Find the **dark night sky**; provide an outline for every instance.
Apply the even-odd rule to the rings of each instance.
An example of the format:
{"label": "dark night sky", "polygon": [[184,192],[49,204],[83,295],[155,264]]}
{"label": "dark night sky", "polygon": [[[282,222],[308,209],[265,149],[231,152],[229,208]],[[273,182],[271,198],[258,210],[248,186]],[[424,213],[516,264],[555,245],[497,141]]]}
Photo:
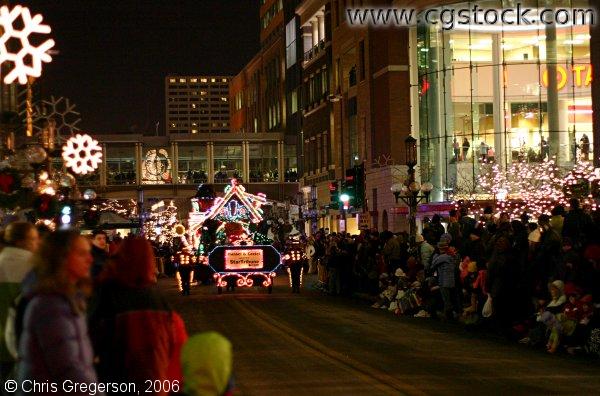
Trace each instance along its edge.
{"label": "dark night sky", "polygon": [[52,36],[60,53],[54,56],[52,64],[45,64],[40,82],[42,97],[51,95],[69,97],[81,114],[83,130],[95,133],[154,132],[156,122],[160,120],[160,132],[164,132],[164,78],[168,73],[189,74],[237,74],[259,49],[258,1],[245,0],[43,0],[25,0],[18,3],[28,6],[33,14],[42,13],[45,22],[53,28]]}

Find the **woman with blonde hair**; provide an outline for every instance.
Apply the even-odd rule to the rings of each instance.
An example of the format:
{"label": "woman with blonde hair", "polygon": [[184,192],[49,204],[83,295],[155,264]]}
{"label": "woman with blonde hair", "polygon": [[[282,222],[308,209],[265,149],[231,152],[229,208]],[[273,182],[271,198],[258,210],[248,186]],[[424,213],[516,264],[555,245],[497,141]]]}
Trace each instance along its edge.
{"label": "woman with blonde hair", "polygon": [[[24,290],[24,296],[28,301],[24,314],[22,332],[19,343],[19,354],[20,360],[18,370],[19,383],[29,379],[41,383],[62,383],[69,380],[75,383],[92,383],[98,381],[93,365],[93,351],[88,335],[86,316],[85,291],[89,289],[89,276],[92,260],[90,242],[76,231],[66,230],[46,235],[33,259],[36,278],[31,290]],[[52,389],[48,389],[37,394],[52,394]]]}

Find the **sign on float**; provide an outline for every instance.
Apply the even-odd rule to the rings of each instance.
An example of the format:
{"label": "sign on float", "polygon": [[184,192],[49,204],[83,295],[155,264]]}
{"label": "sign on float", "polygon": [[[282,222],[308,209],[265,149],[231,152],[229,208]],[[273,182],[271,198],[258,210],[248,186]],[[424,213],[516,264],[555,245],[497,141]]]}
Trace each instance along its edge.
{"label": "sign on float", "polygon": [[225,250],[225,270],[231,271],[244,270],[259,270],[263,268],[264,264],[263,253],[263,249],[238,249],[234,250]]}

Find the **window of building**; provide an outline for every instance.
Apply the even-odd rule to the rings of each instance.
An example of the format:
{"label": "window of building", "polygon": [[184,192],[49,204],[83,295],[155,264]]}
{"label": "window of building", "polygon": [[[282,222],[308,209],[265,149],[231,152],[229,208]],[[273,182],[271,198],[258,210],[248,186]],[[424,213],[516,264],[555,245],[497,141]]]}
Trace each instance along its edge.
{"label": "window of building", "polygon": [[360,77],[360,81],[364,81],[366,72],[365,53],[365,44],[363,39],[359,44],[359,65],[360,71],[359,69]]}
{"label": "window of building", "polygon": [[181,145],[179,146],[178,155],[178,178],[180,184],[199,184],[208,182],[207,171],[208,166],[207,155],[207,149],[206,145],[198,145],[194,144],[190,145],[186,144],[185,146]]}
{"label": "window of building", "polygon": [[296,20],[294,17],[286,26],[286,63],[287,69],[294,65],[297,61],[297,48],[296,41],[297,29]]}
{"label": "window of building", "polygon": [[207,81],[207,78],[202,78],[199,80],[203,83],[207,83],[208,79]]}
{"label": "window of building", "polygon": [[284,182],[298,182],[297,156],[297,151],[295,145],[284,145]]}
{"label": "window of building", "polygon": [[268,142],[268,143],[254,144],[249,144],[250,182],[277,182],[278,180],[277,142]]}
{"label": "window of building", "polygon": [[180,78],[179,81],[181,83],[186,83],[186,79],[184,78]]}
{"label": "window of building", "polygon": [[176,79],[174,78],[170,78],[169,81],[171,83],[176,83]]}
{"label": "window of building", "polygon": [[214,168],[215,172],[214,179],[215,183],[226,183],[231,178],[235,178],[242,182],[243,172],[243,167],[242,144],[216,144],[214,146],[213,156],[214,154]]}
{"label": "window of building", "polygon": [[297,89],[296,89],[291,92],[290,109],[292,114],[296,113],[298,110],[298,94]]}
{"label": "window of building", "polygon": [[216,79],[215,78],[211,78],[211,82],[214,83],[216,82]]}
{"label": "window of building", "polygon": [[136,171],[135,148],[133,144],[129,145],[124,145],[108,144],[106,152],[107,180],[107,185],[131,185],[136,184]]}

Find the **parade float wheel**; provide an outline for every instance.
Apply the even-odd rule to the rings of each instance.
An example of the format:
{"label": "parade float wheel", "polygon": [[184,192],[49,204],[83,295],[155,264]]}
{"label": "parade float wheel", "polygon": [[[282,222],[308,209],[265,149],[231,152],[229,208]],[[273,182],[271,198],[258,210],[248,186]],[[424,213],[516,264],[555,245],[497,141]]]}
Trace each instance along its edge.
{"label": "parade float wheel", "polygon": [[218,294],[222,294],[223,290],[224,289],[220,286],[218,286],[217,289]]}
{"label": "parade float wheel", "polygon": [[271,285],[270,284],[267,288],[268,294],[271,294],[272,292],[272,290],[273,286]]}

